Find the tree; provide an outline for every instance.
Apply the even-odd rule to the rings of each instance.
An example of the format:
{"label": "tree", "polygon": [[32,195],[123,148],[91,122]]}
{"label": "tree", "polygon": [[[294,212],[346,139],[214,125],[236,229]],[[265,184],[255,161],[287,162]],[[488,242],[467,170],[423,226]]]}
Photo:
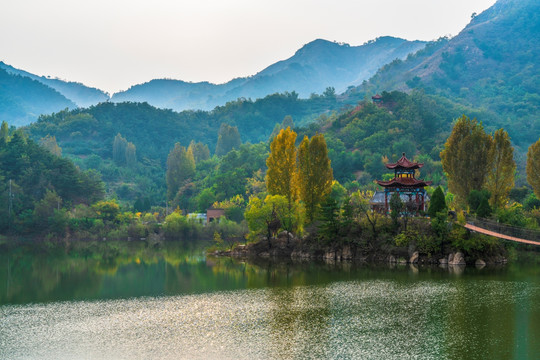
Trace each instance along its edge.
{"label": "tree", "polygon": [[431,218],[435,218],[437,213],[445,211],[447,207],[446,204],[445,197],[442,189],[439,185],[433,193],[430,201],[430,205],[428,211],[428,213]]}
{"label": "tree", "polygon": [[125,162],[128,167],[132,167],[136,165],[137,160],[136,155],[136,148],[134,144],[130,142],[128,142],[125,151]]}
{"label": "tree", "polygon": [[271,195],[283,195],[287,200],[290,209],[293,203],[297,198],[296,167],[296,153],[295,142],[297,134],[289,128],[281,130],[279,134],[275,137],[270,146],[271,150],[266,162],[268,168],[266,176],[266,183],[268,191]]}
{"label": "tree", "polygon": [[169,154],[167,160],[167,170],[166,174],[167,190],[167,197],[169,200],[173,199],[180,188],[184,185],[186,181],[193,177],[195,173],[195,163],[192,152],[187,152],[185,148],[178,143],[177,142]]}
{"label": "tree", "polygon": [[440,154],[442,165],[448,179],[448,187],[450,191],[458,196],[462,203],[465,202],[467,197],[471,190],[479,190],[485,185],[489,170],[492,164],[491,157],[493,153],[491,150],[492,140],[491,136],[486,134],[481,123],[478,123],[476,119],[470,120],[467,116],[463,115],[456,123]]}
{"label": "tree", "polygon": [[540,196],[540,139],[530,146],[528,150],[527,157],[527,166],[526,164],[527,179],[528,183],[532,186],[534,192],[538,199]]}
{"label": "tree", "polygon": [[62,154],[62,150],[58,145],[56,139],[56,138],[57,137],[48,135],[40,139],[39,144],[53,154],[60,157]]}
{"label": "tree", "polygon": [[128,143],[126,139],[122,137],[123,136],[119,133],[115,136],[113,144],[113,161],[118,165],[125,165],[126,160],[126,156],[125,156]]}
{"label": "tree", "polygon": [[333,173],[331,167],[325,140],[323,134],[319,134],[312,137],[311,142],[306,135],[298,147],[298,178],[297,182],[301,200],[305,203],[308,219],[313,222],[318,207],[325,197],[331,192],[332,188]]}
{"label": "tree", "polygon": [[395,225],[399,224],[398,223],[398,219],[404,207],[404,205],[402,201],[401,200],[399,192],[398,193],[397,191],[392,193],[389,203],[391,211],[391,217]]}
{"label": "tree", "polygon": [[3,120],[0,129],[0,141],[2,141],[5,143],[7,143],[9,139],[9,130],[8,123],[4,121]]}
{"label": "tree", "polygon": [[488,176],[486,186],[487,190],[491,193],[490,205],[498,208],[502,207],[507,203],[509,194],[514,185],[514,177],[516,168],[516,164],[513,158],[513,149],[507,132],[500,128],[494,133],[490,156],[493,160]]}
{"label": "tree", "polygon": [[192,140],[188,148],[188,151],[191,151],[193,154],[196,165],[197,164],[201,161],[202,161],[206,160],[210,158],[210,154],[209,149],[207,145],[200,142],[196,142]]}
{"label": "tree", "polygon": [[240,135],[237,128],[229,125],[225,123],[222,123],[219,130],[218,135],[218,139],[215,152],[216,156],[222,156],[226,154],[230,151],[234,149],[239,148],[241,144],[241,140]]}
{"label": "tree", "polygon": [[53,154],[60,157],[62,154],[62,150],[58,145],[55,136],[50,136],[48,135],[40,139],[39,144]]}

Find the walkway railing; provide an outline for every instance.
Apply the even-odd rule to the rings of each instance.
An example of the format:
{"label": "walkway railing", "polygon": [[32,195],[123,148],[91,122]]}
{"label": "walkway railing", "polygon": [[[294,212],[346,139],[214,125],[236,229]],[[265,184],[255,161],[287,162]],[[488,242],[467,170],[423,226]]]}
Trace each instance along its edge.
{"label": "walkway railing", "polygon": [[482,228],[493,232],[512,237],[520,239],[533,241],[540,242],[540,231],[537,230],[527,229],[499,223],[495,221],[475,217],[468,215],[466,219],[467,224],[473,225],[479,228]]}

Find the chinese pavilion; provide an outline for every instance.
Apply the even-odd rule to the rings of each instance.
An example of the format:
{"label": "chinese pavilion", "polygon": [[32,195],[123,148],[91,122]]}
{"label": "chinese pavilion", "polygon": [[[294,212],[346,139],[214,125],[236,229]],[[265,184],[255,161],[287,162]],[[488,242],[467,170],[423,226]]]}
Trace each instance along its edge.
{"label": "chinese pavilion", "polygon": [[[376,180],[377,184],[384,187],[384,203],[382,203],[382,192],[377,192],[372,201],[372,205],[374,209],[386,213],[390,212],[389,203],[392,193],[397,192],[406,206],[407,211],[417,213],[420,211],[425,211],[427,196],[424,187],[432,184],[432,182],[420,180],[415,178],[415,170],[420,169],[424,164],[409,161],[403,153],[401,158],[395,163],[389,163],[385,164],[386,168],[395,170],[395,177],[389,181]],[[379,203],[378,209],[377,207],[375,203]]]}

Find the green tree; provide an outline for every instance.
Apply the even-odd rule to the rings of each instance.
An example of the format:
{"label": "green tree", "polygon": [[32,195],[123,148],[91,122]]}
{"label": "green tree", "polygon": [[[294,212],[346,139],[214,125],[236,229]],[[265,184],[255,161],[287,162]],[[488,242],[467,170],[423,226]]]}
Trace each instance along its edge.
{"label": "green tree", "polygon": [[514,185],[514,177],[516,168],[516,164],[513,158],[513,149],[507,132],[502,129],[498,129],[494,134],[491,150],[492,165],[489,171],[486,186],[487,190],[491,193],[490,205],[497,208],[503,207],[507,203],[509,194]]}
{"label": "green tree", "polygon": [[487,197],[483,197],[477,209],[476,210],[477,215],[480,217],[488,217],[491,215],[492,211],[491,206],[490,208],[489,202]]}
{"label": "green tree", "polygon": [[475,189],[479,190],[485,185],[490,168],[492,164],[491,155],[494,153],[491,151],[492,139],[490,135],[486,134],[481,123],[478,123],[476,119],[470,120],[467,116],[463,115],[455,124],[451,134],[444,145],[444,149],[440,154],[442,165],[448,179],[448,187],[451,192],[457,195],[461,202],[465,202],[470,191]]}
{"label": "green tree", "polygon": [[55,210],[59,210],[62,203],[61,197],[57,195],[54,191],[47,190],[44,196],[40,201],[35,204],[34,211],[34,223],[39,227],[43,228],[48,224],[49,218],[53,216]]}
{"label": "green tree", "polygon": [[391,217],[395,225],[399,224],[398,223],[398,219],[401,214],[403,210],[404,206],[403,202],[401,201],[400,194],[397,192],[393,192],[389,201],[389,203],[391,211]]}
{"label": "green tree", "polygon": [[126,139],[122,137],[123,136],[119,133],[115,136],[113,144],[113,160],[116,164],[120,166],[125,165],[126,161],[126,151],[128,143]]}
{"label": "green tree", "polygon": [[325,140],[323,134],[316,134],[310,141],[306,135],[298,147],[298,179],[297,181],[300,197],[306,206],[307,216],[310,222],[314,219],[318,208],[323,199],[331,192],[332,188],[333,173],[331,167]]}
{"label": "green tree", "polygon": [[215,152],[216,156],[222,156],[226,154],[230,151],[234,149],[239,148],[241,144],[241,140],[239,132],[237,126],[231,126],[225,123],[222,123],[219,130],[218,135],[218,139]]}
{"label": "green tree", "polygon": [[130,142],[128,142],[125,151],[125,162],[128,167],[132,167],[136,165],[137,160],[136,153],[136,148],[134,144]]}
{"label": "green tree", "polygon": [[442,189],[439,185],[433,193],[430,201],[430,205],[428,211],[428,213],[431,218],[435,218],[437,213],[445,211],[447,208],[444,194]]}
{"label": "green tree", "polygon": [[170,200],[174,199],[180,188],[190,179],[195,175],[195,162],[192,152],[187,152],[185,148],[178,143],[177,142],[169,154],[167,160],[167,170],[166,174],[167,190],[167,198]]}
{"label": "green tree", "polygon": [[526,167],[527,179],[528,183],[532,186],[534,192],[538,199],[540,197],[540,139],[530,146],[527,153],[527,163]]}

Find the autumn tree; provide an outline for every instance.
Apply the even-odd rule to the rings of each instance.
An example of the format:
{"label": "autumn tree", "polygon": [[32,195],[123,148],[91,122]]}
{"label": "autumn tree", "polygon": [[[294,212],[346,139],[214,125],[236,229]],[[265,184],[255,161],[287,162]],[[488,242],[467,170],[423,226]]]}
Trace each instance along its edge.
{"label": "autumn tree", "polygon": [[491,157],[493,153],[491,150],[492,140],[491,136],[485,133],[482,124],[475,119],[471,120],[467,116],[463,115],[456,123],[440,154],[442,165],[448,179],[448,187],[450,191],[458,196],[461,202],[465,202],[470,191],[475,189],[479,190],[485,185],[492,162]]}
{"label": "autumn tree", "polygon": [[7,143],[9,139],[9,130],[8,123],[4,121],[2,121],[2,123],[0,127],[0,141],[2,141],[5,143]]}
{"label": "autumn tree", "polygon": [[61,156],[62,154],[62,150],[58,145],[56,139],[56,138],[57,137],[48,135],[40,139],[39,144],[53,154],[57,156]]}
{"label": "autumn tree", "polygon": [[491,148],[491,153],[492,165],[489,170],[486,186],[486,189],[491,193],[491,197],[489,201],[491,206],[496,207],[502,207],[507,203],[510,191],[514,186],[514,177],[516,168],[516,164],[513,158],[513,150],[508,133],[502,129],[498,129],[493,136],[493,142]]}
{"label": "autumn tree", "polygon": [[317,210],[325,198],[332,191],[332,186],[333,174],[325,140],[323,134],[317,134],[309,140],[306,135],[299,146],[297,159],[298,163],[298,168],[297,181],[300,198],[305,204],[308,219],[312,222],[315,217]]}
{"label": "autumn tree", "polygon": [[181,146],[180,143],[176,143],[174,147],[169,154],[167,160],[167,170],[166,174],[167,190],[167,197],[169,200],[174,199],[175,195],[183,185],[185,185],[186,181],[193,177],[195,173],[195,163],[192,152],[186,151],[185,147]]}
{"label": "autumn tree", "polygon": [[540,139],[530,146],[528,150],[527,157],[527,163],[526,167],[527,179],[528,183],[532,186],[534,192],[537,197],[540,198]]}
{"label": "autumn tree", "polygon": [[200,142],[196,142],[192,140],[188,148],[188,151],[191,151],[193,154],[196,165],[197,164],[201,161],[206,160],[210,158],[210,153],[209,149],[207,145]]}
{"label": "autumn tree", "polygon": [[239,132],[237,127],[222,123],[219,130],[218,135],[218,139],[215,152],[216,156],[222,156],[226,154],[230,151],[234,149],[239,148],[241,144],[241,140]]}
{"label": "autumn tree", "polygon": [[296,169],[296,152],[295,143],[297,134],[288,127],[287,129],[282,129],[279,134],[275,137],[270,146],[271,151],[266,161],[267,166],[266,183],[268,192],[273,195],[282,195],[286,197],[288,204],[292,204],[297,198]]}

